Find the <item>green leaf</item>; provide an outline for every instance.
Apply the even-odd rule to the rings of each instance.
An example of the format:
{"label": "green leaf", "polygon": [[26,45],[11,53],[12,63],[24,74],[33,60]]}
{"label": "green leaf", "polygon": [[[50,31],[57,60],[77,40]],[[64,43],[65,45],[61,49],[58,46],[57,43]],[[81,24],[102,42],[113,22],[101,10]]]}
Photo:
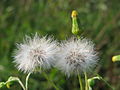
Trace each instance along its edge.
{"label": "green leaf", "polygon": [[8,78],[7,82],[10,82],[19,81],[19,78],[17,77],[12,77],[12,76]]}
{"label": "green leaf", "polygon": [[19,78],[17,77],[11,77],[13,76],[9,77],[7,81],[6,82],[7,89],[8,87],[9,89],[14,82],[19,82]]}
{"label": "green leaf", "polygon": [[22,87],[24,90],[25,90],[25,87],[24,86],[18,77],[11,77],[13,76],[9,77],[7,81],[5,82],[0,82],[0,88],[4,87],[5,86],[8,88],[12,87],[11,86],[14,82],[18,82]]}
{"label": "green leaf", "polygon": [[0,88],[4,87],[6,84],[5,82],[0,82]]}

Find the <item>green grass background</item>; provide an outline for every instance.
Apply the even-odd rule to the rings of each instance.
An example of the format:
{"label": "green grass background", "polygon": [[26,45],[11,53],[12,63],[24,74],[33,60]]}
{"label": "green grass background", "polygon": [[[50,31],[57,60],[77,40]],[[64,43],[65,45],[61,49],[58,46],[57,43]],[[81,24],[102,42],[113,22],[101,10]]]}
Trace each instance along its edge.
{"label": "green grass background", "polygon": [[[20,77],[24,83],[26,74],[24,74],[16,69],[14,63],[12,63],[13,61],[12,55],[15,48],[15,43],[23,42],[22,41],[23,39],[26,34],[29,35],[34,34],[37,32],[41,35],[51,35],[55,36],[56,39],[61,40],[62,40],[68,37],[72,36],[71,29],[71,11],[75,9],[79,12],[79,17],[81,24],[80,28],[84,31],[83,36],[92,39],[96,44],[97,49],[100,53],[100,61],[99,66],[96,70],[99,74],[115,88],[115,90],[120,90],[120,64],[119,62],[113,63],[110,58],[114,55],[120,54],[120,0],[0,0],[0,81],[5,81],[7,80],[9,76],[15,76]],[[75,76],[68,78],[62,73],[59,71],[55,69],[51,69],[47,71],[46,71],[48,76],[49,76],[61,90],[79,90],[79,83],[77,77]],[[35,73],[37,74],[32,74],[30,79],[29,82],[29,90],[54,90],[54,89],[51,84],[45,78],[42,73]],[[102,81],[97,81],[93,90],[112,90],[106,86]],[[18,84],[14,84],[10,89],[4,88],[2,89],[5,90],[21,90],[21,88]],[[88,77],[90,77],[94,76],[93,74]]]}

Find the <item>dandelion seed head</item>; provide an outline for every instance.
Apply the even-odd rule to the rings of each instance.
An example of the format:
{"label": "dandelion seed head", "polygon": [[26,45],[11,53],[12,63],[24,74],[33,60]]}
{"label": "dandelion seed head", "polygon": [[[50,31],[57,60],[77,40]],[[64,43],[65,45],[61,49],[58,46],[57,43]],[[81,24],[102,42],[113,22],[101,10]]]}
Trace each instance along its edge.
{"label": "dandelion seed head", "polygon": [[32,38],[28,36],[27,35],[23,43],[17,44],[17,49],[15,50],[14,57],[14,62],[15,62],[18,69],[26,73],[29,72],[34,72],[36,68],[50,68],[53,63],[55,59],[55,56],[58,50],[57,47],[57,42],[53,40],[53,38],[52,37],[48,37],[48,39],[45,35],[45,37],[41,37],[37,34],[34,34],[36,35]]}
{"label": "dandelion seed head", "polygon": [[56,67],[64,72],[69,76],[71,75],[69,74],[77,74],[79,71],[79,73],[91,71],[91,69],[93,69],[97,64],[98,60],[98,56],[96,51],[95,50],[93,42],[87,39],[84,38],[80,39],[72,38],[67,41],[65,41],[61,44],[60,48],[61,48],[59,52],[59,56],[58,54],[59,58],[58,61],[56,63]]}

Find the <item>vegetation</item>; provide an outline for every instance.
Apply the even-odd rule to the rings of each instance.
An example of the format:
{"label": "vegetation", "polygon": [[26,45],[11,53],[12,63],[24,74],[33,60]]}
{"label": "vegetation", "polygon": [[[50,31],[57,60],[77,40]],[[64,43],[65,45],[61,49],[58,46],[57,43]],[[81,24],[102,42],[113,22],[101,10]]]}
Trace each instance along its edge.
{"label": "vegetation", "polygon": [[[0,82],[7,81],[8,77],[12,76],[19,77],[23,82],[24,80],[27,75],[19,71],[15,68],[15,64],[13,62],[13,52],[16,47],[15,48],[15,43],[19,43],[22,42],[24,36],[27,35],[35,34],[37,32],[41,35],[52,35],[59,40],[62,40],[71,36],[72,36],[72,31],[71,33],[72,26],[71,13],[74,9],[78,11],[79,15],[80,29],[84,31],[82,36],[86,36],[86,37],[91,39],[96,43],[97,51],[101,52],[99,53],[100,58],[99,67],[98,66],[95,72],[97,73],[105,79],[115,90],[119,90],[120,88],[120,77],[119,62],[112,62],[112,56],[120,54],[120,4],[119,6],[120,1],[118,0],[63,0],[1,0],[0,3]],[[44,77],[44,73],[31,74],[31,78],[29,80],[29,86],[30,90],[54,90],[54,88],[51,84],[47,79],[48,78],[54,82],[56,86],[60,88],[60,90],[78,90],[79,88],[79,81],[77,77],[75,76],[68,78],[63,74],[65,73],[60,73],[60,71],[54,68],[46,71],[48,77]],[[94,81],[96,82],[93,88],[93,90],[112,90],[104,82],[100,81]],[[2,90],[8,90],[8,86],[10,90],[21,90],[21,88],[18,83],[15,84],[11,84],[6,87],[2,88]],[[96,75],[94,75],[89,75],[89,77],[92,77]]]}

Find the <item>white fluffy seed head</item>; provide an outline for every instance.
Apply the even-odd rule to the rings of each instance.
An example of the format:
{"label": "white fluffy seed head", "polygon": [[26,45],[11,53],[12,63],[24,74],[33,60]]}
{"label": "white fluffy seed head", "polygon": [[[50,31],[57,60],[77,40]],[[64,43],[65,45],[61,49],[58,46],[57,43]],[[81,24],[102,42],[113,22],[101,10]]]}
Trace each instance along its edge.
{"label": "white fluffy seed head", "polygon": [[96,51],[95,51],[93,42],[87,39],[84,38],[80,39],[72,38],[67,41],[65,41],[61,44],[60,49],[58,56],[58,60],[56,62],[56,67],[59,67],[57,68],[63,71],[63,72],[69,76],[71,75],[69,74],[77,74],[79,71],[79,73],[91,71],[91,69],[93,69],[96,65],[98,61],[98,56]]}
{"label": "white fluffy seed head", "polygon": [[55,57],[56,54],[58,50],[56,41],[55,40],[54,42],[52,37],[48,37],[48,39],[45,35],[45,37],[40,37],[39,35],[35,34],[36,35],[32,38],[28,36],[27,35],[23,43],[19,44],[17,44],[17,49],[15,50],[14,57],[14,61],[16,64],[17,68],[25,73],[34,72],[36,68],[50,68],[50,66],[54,63]]}

